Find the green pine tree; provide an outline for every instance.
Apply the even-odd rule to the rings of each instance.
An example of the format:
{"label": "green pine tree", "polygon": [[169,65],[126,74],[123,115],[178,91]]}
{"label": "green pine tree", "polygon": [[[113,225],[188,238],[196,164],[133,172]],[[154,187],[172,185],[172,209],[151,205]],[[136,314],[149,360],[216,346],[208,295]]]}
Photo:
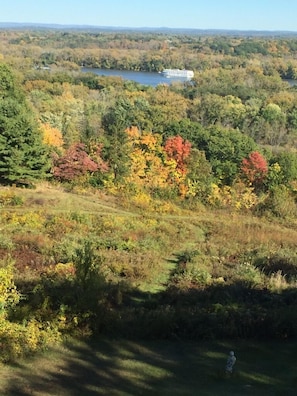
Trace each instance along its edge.
{"label": "green pine tree", "polygon": [[110,109],[103,119],[103,126],[105,130],[105,138],[106,138],[104,150],[111,170],[113,170],[115,182],[121,181],[123,177],[129,173],[129,149],[127,145],[128,135],[127,137],[126,129],[132,125],[134,120],[131,103],[121,98],[117,100],[117,101],[114,107]]}
{"label": "green pine tree", "polygon": [[47,148],[42,142],[42,136],[38,129],[37,121],[34,118],[33,113],[27,104],[25,98],[12,73],[8,66],[0,63],[0,183],[6,183],[27,184],[44,177],[49,168],[50,163]]}

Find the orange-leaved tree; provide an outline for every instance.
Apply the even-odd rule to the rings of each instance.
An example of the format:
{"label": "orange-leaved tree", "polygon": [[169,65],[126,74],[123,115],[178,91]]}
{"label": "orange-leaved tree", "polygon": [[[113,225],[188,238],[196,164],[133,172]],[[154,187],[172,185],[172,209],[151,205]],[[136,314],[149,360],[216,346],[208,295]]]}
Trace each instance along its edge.
{"label": "orange-leaved tree", "polygon": [[164,148],[167,155],[169,159],[174,159],[176,162],[177,166],[177,170],[184,174],[187,172],[186,164],[186,160],[189,156],[191,151],[191,143],[188,141],[182,138],[181,136],[177,135],[178,136],[170,137],[166,140]]}
{"label": "orange-leaved tree", "polygon": [[260,186],[265,179],[268,173],[268,166],[267,162],[265,158],[262,154],[257,151],[252,151],[248,157],[243,159],[241,165],[241,171],[244,176],[249,183],[253,186]]}

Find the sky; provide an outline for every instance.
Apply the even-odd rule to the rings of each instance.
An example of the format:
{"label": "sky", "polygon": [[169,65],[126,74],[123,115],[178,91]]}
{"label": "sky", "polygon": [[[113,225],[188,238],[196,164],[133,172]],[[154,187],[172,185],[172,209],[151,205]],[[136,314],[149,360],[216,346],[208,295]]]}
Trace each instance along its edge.
{"label": "sky", "polygon": [[1,2],[0,15],[0,22],[37,23],[123,27],[154,27],[209,29],[218,29],[272,31],[297,31],[297,0],[292,0],[11,0]]}

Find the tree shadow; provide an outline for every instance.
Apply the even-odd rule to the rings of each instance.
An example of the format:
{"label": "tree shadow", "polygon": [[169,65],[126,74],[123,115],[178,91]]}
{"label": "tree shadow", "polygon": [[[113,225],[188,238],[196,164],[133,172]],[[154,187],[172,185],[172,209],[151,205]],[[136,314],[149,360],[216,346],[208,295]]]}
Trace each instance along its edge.
{"label": "tree shadow", "polygon": [[[2,396],[57,395],[63,396],[128,395],[158,395],[167,396],[171,395],[182,396],[199,395],[203,396],[224,395],[277,395],[284,394],[288,396],[295,395],[296,378],[293,363],[297,348],[295,344],[243,342],[239,341],[198,343],[182,341],[178,342],[140,341],[102,339],[88,342],[72,342],[42,356],[36,356],[15,366],[9,383],[1,391]],[[233,376],[227,377],[224,373],[224,366],[227,353],[231,348],[235,349],[238,361]],[[272,358],[282,350],[283,358],[275,362]]]}
{"label": "tree shadow", "polygon": [[[32,395],[146,395],[179,396],[196,395],[199,388],[199,395],[249,395],[278,394],[294,395],[297,379],[293,370],[297,347],[293,342],[287,341],[297,336],[297,314],[294,309],[297,299],[297,291],[293,288],[278,292],[255,288],[243,281],[238,281],[231,284],[214,284],[204,287],[182,290],[178,287],[171,287],[154,295],[132,287],[123,288],[121,302],[114,301],[115,285],[103,284],[107,305],[89,305],[93,309],[100,309],[95,314],[95,324],[94,339],[86,341],[72,341],[58,349],[18,363],[13,370],[14,375],[3,391],[3,395],[27,396]],[[234,375],[227,379],[224,372],[225,359],[230,349],[238,350],[238,360]],[[47,295],[62,299],[64,294],[71,294],[73,290],[62,284],[45,291]],[[89,300],[85,295],[84,304]]]}

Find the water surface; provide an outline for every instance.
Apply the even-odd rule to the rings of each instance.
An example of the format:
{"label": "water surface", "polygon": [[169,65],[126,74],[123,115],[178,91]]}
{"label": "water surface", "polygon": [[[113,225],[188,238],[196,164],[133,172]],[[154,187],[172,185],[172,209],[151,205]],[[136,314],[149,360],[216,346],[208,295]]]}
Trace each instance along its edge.
{"label": "water surface", "polygon": [[90,72],[94,73],[98,75],[107,76],[116,76],[121,77],[125,80],[131,80],[141,84],[155,87],[159,84],[166,84],[170,85],[174,82],[184,82],[189,81],[189,79],[180,77],[168,78],[164,77],[161,73],[153,72],[128,71],[124,70],[111,70],[95,68],[89,68],[83,67],[81,70],[84,72]]}

